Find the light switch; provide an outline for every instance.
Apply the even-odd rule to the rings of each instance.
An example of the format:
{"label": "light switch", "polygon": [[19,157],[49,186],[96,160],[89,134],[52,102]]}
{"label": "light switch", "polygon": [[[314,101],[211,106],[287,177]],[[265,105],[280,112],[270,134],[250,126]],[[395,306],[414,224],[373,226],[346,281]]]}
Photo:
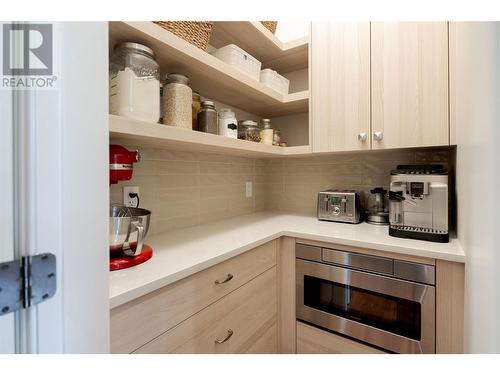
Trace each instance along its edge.
{"label": "light switch", "polygon": [[251,181],[247,181],[246,184],[246,198],[251,198],[253,193],[252,190],[252,183]]}

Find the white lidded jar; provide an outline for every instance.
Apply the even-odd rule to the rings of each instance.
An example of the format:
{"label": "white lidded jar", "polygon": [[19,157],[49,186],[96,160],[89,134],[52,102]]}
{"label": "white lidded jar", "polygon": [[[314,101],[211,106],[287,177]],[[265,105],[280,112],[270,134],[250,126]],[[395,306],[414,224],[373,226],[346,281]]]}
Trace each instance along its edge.
{"label": "white lidded jar", "polygon": [[110,62],[109,71],[110,82],[109,83],[109,97],[110,113],[116,115],[132,118],[137,120],[157,123],[160,117],[160,69],[158,64],[154,58],[154,52],[148,47],[137,43],[127,42],[118,44],[114,49]]}
{"label": "white lidded jar", "polygon": [[184,75],[175,73],[165,75],[166,80],[163,86],[162,107],[163,111],[162,116],[163,120],[163,124],[177,127],[192,130],[192,90],[189,86],[189,78]]}
{"label": "white lidded jar", "polygon": [[238,125],[237,120],[235,114],[231,109],[227,108],[222,108],[219,112],[219,135],[228,137],[236,139],[238,138]]}

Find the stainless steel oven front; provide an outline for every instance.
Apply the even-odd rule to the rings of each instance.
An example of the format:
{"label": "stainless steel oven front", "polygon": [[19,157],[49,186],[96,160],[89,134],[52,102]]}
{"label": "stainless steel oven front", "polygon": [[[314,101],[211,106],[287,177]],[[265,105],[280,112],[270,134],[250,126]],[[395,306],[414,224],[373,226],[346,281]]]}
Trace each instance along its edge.
{"label": "stainless steel oven front", "polygon": [[435,271],[433,266],[387,258],[301,244],[296,244],[296,311],[298,319],[395,353],[435,353]]}

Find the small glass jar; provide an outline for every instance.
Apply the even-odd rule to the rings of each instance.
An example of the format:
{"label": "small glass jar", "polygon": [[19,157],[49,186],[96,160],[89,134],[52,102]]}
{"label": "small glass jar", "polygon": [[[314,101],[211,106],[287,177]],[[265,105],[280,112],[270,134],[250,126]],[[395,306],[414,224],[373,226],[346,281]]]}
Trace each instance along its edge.
{"label": "small glass jar", "polygon": [[214,102],[209,100],[203,100],[201,103],[201,110],[198,116],[198,123],[199,131],[214,134],[218,134],[218,119],[216,110]]}
{"label": "small glass jar", "polygon": [[219,135],[237,139],[238,135],[238,125],[237,120],[235,114],[231,109],[227,108],[222,108],[219,112]]}
{"label": "small glass jar", "polygon": [[153,50],[146,46],[137,43],[128,42],[119,44],[115,47],[111,57],[109,67],[109,105],[111,114],[132,118],[137,120],[157,123],[160,117],[160,69],[158,64],[155,60]]}
{"label": "small glass jar", "polygon": [[273,144],[273,130],[271,127],[271,123],[270,119],[264,119],[261,121],[262,127],[260,131],[260,139],[261,137],[260,143],[271,145]]}
{"label": "small glass jar", "polygon": [[165,83],[163,86],[163,95],[162,99],[163,103],[163,124],[191,130],[192,128],[192,90],[189,86],[189,78],[181,74],[167,74]]}
{"label": "small glass jar", "polygon": [[275,129],[273,135],[273,145],[278,146],[280,145],[281,138],[281,134],[279,129]]}
{"label": "small glass jar", "polygon": [[199,113],[201,110],[201,98],[198,92],[193,92],[192,97],[192,129],[195,130],[199,130],[198,125],[198,117]]}
{"label": "small glass jar", "polygon": [[244,120],[246,121],[242,121],[240,127],[239,125],[238,138],[241,139],[256,142],[260,142],[261,138],[260,137],[260,129],[257,123],[257,122],[250,120]]}

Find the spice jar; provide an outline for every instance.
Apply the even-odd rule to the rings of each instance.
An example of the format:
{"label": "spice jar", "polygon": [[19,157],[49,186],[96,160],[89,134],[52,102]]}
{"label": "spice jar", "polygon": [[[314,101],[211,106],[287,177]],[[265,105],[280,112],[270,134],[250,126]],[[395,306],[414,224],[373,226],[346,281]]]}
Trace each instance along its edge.
{"label": "spice jar", "polygon": [[219,135],[237,139],[238,135],[238,125],[237,120],[234,113],[231,109],[227,108],[222,108],[219,112]]}
{"label": "spice jar", "polygon": [[270,119],[263,119],[261,122],[262,126],[262,130],[260,130],[260,139],[261,137],[260,143],[271,145],[273,144],[273,129],[271,128],[271,124]]}
{"label": "spice jar", "polygon": [[241,122],[238,133],[238,138],[244,140],[256,142],[260,142],[260,129],[258,126],[257,122],[250,120],[246,120]]}
{"label": "spice jar", "polygon": [[275,129],[274,131],[273,138],[273,145],[278,146],[280,145],[281,138],[281,134],[279,129]]}
{"label": "spice jar", "polygon": [[201,98],[198,92],[193,92],[192,97],[192,129],[195,130],[199,130],[198,127],[198,117],[199,113],[201,110]]}
{"label": "spice jar", "polygon": [[114,49],[110,62],[109,69],[109,99],[110,113],[117,115],[131,118],[142,121],[152,122],[157,123],[160,117],[160,69],[158,64],[155,60],[153,50],[143,45],[137,43],[128,42],[118,44]]}
{"label": "spice jar", "polygon": [[201,110],[198,116],[198,126],[200,131],[213,134],[218,134],[218,127],[217,114],[214,102],[209,100],[203,100],[201,103]]}
{"label": "spice jar", "polygon": [[166,81],[163,87],[163,124],[169,125],[185,129],[192,129],[192,91],[189,85],[189,78],[181,74],[166,74]]}

